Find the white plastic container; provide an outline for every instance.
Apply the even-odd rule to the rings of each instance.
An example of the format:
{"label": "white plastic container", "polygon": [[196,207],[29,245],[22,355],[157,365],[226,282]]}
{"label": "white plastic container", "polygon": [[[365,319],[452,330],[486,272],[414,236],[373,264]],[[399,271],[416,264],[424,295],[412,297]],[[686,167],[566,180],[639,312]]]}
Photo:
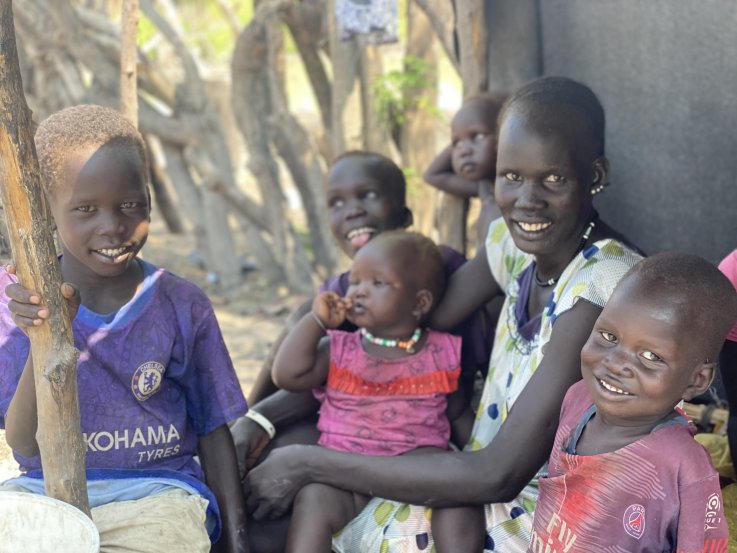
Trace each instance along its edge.
{"label": "white plastic container", "polygon": [[99,553],[99,534],[95,525],[83,512],[64,502],[51,498],[34,494],[7,491],[0,493],[0,553]]}

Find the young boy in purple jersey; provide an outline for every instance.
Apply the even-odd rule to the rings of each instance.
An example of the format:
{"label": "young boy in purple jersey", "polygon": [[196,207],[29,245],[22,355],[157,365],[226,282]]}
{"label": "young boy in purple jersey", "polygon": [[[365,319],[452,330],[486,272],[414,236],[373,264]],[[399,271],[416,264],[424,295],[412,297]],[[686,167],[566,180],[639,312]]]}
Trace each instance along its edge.
{"label": "young boy in purple jersey", "polygon": [[550,457],[548,477],[540,479],[540,494],[534,516],[532,536],[528,552],[669,551],[678,553],[723,552],[727,550],[728,532],[723,510],[719,479],[707,452],[693,438],[695,428],[675,405],[703,393],[712,383],[716,360],[727,333],[737,316],[737,296],[728,280],[710,262],[693,255],[666,252],[642,260],[624,276],[598,318],[580,356],[583,380],[571,386],[563,403],[554,447]]}
{"label": "young boy in purple jersey", "polygon": [[[59,261],[63,279],[62,292],[70,304],[75,345],[80,351],[77,380],[92,518],[100,530],[101,551],[180,552],[208,552],[223,528],[218,545],[227,552],[247,551],[244,504],[232,439],[226,423],[248,409],[210,303],[198,287],[137,257],[146,240],[150,220],[149,167],[142,136],[120,113],[105,107],[83,105],[62,110],[41,123],[35,138],[42,176],[62,252]],[[23,475],[0,485],[0,490],[44,493],[36,433],[36,406],[32,364],[25,328],[42,324],[50,315],[38,294],[19,285],[12,266],[0,272],[0,417]]]}

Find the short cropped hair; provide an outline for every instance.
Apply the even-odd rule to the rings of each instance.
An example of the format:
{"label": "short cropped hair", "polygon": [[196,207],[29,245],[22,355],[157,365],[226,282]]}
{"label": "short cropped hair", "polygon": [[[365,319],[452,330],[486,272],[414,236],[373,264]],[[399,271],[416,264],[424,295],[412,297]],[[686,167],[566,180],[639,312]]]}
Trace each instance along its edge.
{"label": "short cropped hair", "polygon": [[389,249],[400,254],[406,274],[410,274],[416,286],[420,289],[429,289],[433,295],[433,307],[437,305],[445,290],[445,275],[443,258],[439,247],[429,238],[418,232],[399,230],[389,230],[379,234],[371,241],[378,244],[386,242]]}
{"label": "short cropped hair", "polygon": [[351,150],[340,155],[334,162],[334,164],[343,159],[358,159],[362,160],[366,169],[367,173],[386,186],[386,190],[391,191],[395,198],[402,206],[406,206],[406,180],[404,174],[394,161],[383,155],[375,152],[362,150]]}
{"label": "short cropped hair", "polygon": [[595,93],[587,86],[570,78],[549,76],[536,79],[516,90],[503,106],[499,116],[500,123],[506,114],[512,110],[533,118],[546,119],[560,117],[570,118],[574,116],[583,127],[586,142],[591,145],[597,157],[605,154],[605,116],[603,107]]}
{"label": "short cropped hair", "polygon": [[693,339],[701,341],[708,357],[713,361],[719,354],[727,334],[737,320],[737,293],[730,282],[715,265],[697,255],[677,252],[662,252],[643,259],[634,266],[622,279],[637,278],[637,283],[659,298],[664,298],[682,307],[683,317],[691,319],[678,324],[686,324],[693,329]]}
{"label": "short cropped hair", "polygon": [[500,112],[504,104],[510,98],[509,94],[497,92],[486,91],[472,94],[464,98],[463,107],[468,106],[478,106],[483,112],[485,120],[489,125],[498,130],[498,120]]}
{"label": "short cropped hair", "polygon": [[40,123],[35,135],[35,142],[40,170],[47,193],[51,193],[58,188],[64,175],[64,164],[70,155],[83,149],[111,145],[129,147],[136,151],[140,158],[143,180],[148,186],[149,178],[149,162],[143,137],[129,120],[120,112],[111,108],[89,104],[85,104],[67,108],[53,114]]}

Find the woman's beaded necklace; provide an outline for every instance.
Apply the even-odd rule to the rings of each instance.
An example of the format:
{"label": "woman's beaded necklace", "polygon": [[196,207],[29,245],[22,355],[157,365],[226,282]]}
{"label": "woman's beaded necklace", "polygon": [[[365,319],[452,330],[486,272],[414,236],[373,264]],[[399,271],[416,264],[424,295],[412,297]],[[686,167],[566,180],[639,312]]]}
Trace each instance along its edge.
{"label": "woman's beaded necklace", "polygon": [[360,328],[361,335],[369,342],[376,345],[384,347],[395,347],[403,349],[410,354],[415,352],[414,348],[418,342],[421,336],[421,328],[416,328],[411,337],[407,340],[401,340],[376,337],[364,328]]}
{"label": "woman's beaded necklace", "polygon": [[[595,227],[598,214],[594,211],[594,216],[583,233],[581,239],[580,244],[575,253],[574,258],[583,249],[591,234],[591,233]],[[561,275],[547,280],[543,280],[538,276],[537,266],[532,274],[536,285],[543,288],[555,285],[558,281]]]}

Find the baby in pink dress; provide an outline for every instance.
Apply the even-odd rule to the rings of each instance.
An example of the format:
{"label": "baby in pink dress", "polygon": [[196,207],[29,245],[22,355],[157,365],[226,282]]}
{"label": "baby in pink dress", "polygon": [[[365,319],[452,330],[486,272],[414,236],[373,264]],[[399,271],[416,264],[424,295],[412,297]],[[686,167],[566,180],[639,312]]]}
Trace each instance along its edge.
{"label": "baby in pink dress", "polygon": [[[304,391],[322,387],[317,395],[322,404],[318,426],[321,433],[319,444],[335,450],[374,455],[396,455],[436,448],[447,449],[451,433],[464,439],[473,421],[473,415],[457,392],[460,372],[460,338],[450,334],[424,329],[420,326],[444,292],[443,262],[439,249],[431,240],[419,234],[403,231],[387,231],[374,238],[357,253],[349,275],[349,287],[344,298],[332,292],[323,292],[316,297],[312,309],[289,334],[279,350],[272,369],[273,380],[279,387],[292,391]],[[287,541],[286,552],[330,551],[331,536],[361,512],[369,497],[319,484],[309,484],[296,495]],[[432,522],[436,551],[481,551],[485,533],[468,531],[472,528],[483,528],[483,511],[479,506],[432,510]],[[355,333],[336,330],[346,319],[360,328]]]}

